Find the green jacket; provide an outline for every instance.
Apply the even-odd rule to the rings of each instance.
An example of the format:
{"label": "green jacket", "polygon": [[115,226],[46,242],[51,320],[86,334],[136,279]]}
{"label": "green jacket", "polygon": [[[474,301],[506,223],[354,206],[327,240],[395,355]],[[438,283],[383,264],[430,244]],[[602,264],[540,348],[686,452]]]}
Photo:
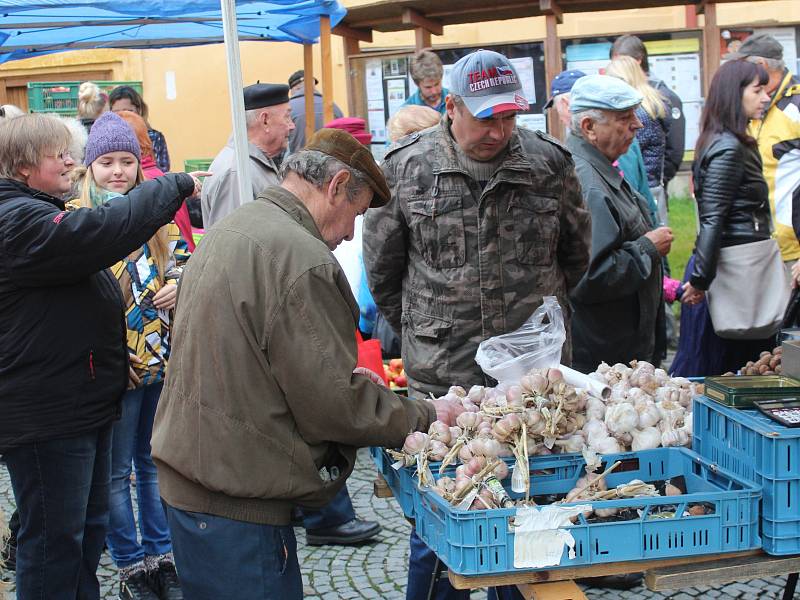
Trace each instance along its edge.
{"label": "green jacket", "polygon": [[[557,295],[569,327],[568,292],[577,284],[588,266],[591,226],[569,152],[546,134],[518,128],[511,139],[505,159],[483,189],[460,168],[446,116],[438,126],[402,139],[388,150],[383,167],[393,198],[386,207],[367,212],[363,230],[365,267],[376,304],[393,328],[402,334],[402,353],[410,385],[418,392],[440,394],[450,385],[484,384],[485,378],[474,359],[479,342],[490,337],[518,329],[532,314],[546,295]],[[570,363],[570,342],[565,343],[561,361]]]}
{"label": "green jacket", "polygon": [[346,277],[324,242],[306,206],[282,187],[268,187],[256,198],[221,221],[207,234],[188,264],[181,279],[170,363],[153,430],[152,455],[158,467],[161,495],[169,504],[180,509],[217,515],[236,520],[277,525],[289,524],[292,506],[322,507],[339,491],[353,468],[357,446],[400,446],[410,431],[424,429],[436,418],[430,402],[408,400],[374,384],[364,375],[353,375],[357,357],[355,334],[359,312]]}

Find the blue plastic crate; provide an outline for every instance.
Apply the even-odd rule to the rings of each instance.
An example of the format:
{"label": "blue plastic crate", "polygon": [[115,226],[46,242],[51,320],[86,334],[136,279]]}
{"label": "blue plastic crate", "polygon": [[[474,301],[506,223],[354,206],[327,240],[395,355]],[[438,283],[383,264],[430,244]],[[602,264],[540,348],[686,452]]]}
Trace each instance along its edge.
{"label": "blue plastic crate", "polygon": [[[405,467],[395,470],[392,466],[394,461],[386,452],[384,448],[370,447],[370,453],[377,468],[392,491],[405,517],[414,518],[415,496],[418,492],[416,472],[416,466]],[[559,481],[569,478],[576,479],[581,475],[584,464],[584,460],[580,454],[565,454],[545,457],[531,457],[529,463],[531,469],[541,486],[540,490],[551,490],[540,492],[545,494],[554,493]],[[429,462],[431,470],[438,480],[440,462]],[[452,476],[457,464],[449,465],[445,473]],[[514,462],[513,456],[502,459],[511,467]]]}
{"label": "blue plastic crate", "polygon": [[786,428],[757,411],[731,408],[706,397],[697,397],[694,402],[693,419],[693,448],[702,456],[762,487],[762,521],[761,525],[763,548],[769,555],[800,554],[800,429]]}
{"label": "blue plastic crate", "polygon": [[[644,560],[739,551],[758,547],[762,544],[758,534],[760,487],[720,469],[690,450],[681,448],[662,448],[640,452],[605,456],[606,465],[620,459],[624,464],[606,478],[610,487],[626,483],[633,479],[648,481],[684,476],[688,493],[681,496],[627,499],[592,503],[595,508],[636,507],[642,510],[640,518],[628,521],[608,522],[589,522],[581,515],[578,523],[567,528],[575,539],[575,559],[570,559],[566,549],[557,568],[624,561]],[[466,511],[455,510],[442,498],[432,491],[422,491],[415,497],[416,531],[452,571],[464,575],[481,575],[532,570],[514,568],[514,548],[515,534],[510,523],[517,509]],[[572,477],[542,482],[535,474],[531,480],[534,494],[566,493],[573,488],[580,472]],[[714,506],[714,513],[701,516],[682,516],[687,505],[700,502]],[[649,518],[662,506],[677,506],[674,518]]]}

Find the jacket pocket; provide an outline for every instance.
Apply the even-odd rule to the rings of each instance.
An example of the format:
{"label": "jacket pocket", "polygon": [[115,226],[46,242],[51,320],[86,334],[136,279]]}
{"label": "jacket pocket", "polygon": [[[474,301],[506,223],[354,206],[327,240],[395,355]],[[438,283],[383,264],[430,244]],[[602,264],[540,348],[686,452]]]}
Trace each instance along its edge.
{"label": "jacket pocket", "polygon": [[403,313],[403,346],[407,369],[411,377],[425,383],[442,385],[448,381],[451,331],[453,323],[452,318],[427,314],[411,308]]}
{"label": "jacket pocket", "polygon": [[413,196],[408,199],[408,207],[410,214],[409,226],[416,237],[424,260],[428,266],[438,269],[462,267],[465,262],[465,238],[462,202],[460,195],[442,195],[432,198],[426,194],[424,197]]}
{"label": "jacket pocket", "polygon": [[530,196],[524,197],[514,196],[511,201],[511,215],[513,219],[514,233],[517,259],[520,263],[543,266],[552,264],[556,253],[559,230],[559,220],[558,215],[559,201],[556,197],[540,196]]}

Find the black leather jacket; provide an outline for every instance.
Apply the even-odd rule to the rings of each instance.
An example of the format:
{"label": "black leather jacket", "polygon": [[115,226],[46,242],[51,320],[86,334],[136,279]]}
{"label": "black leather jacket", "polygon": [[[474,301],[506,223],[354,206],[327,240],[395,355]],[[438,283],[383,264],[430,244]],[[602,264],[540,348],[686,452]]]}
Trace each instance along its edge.
{"label": "black leather jacket", "polygon": [[693,287],[706,291],[715,277],[720,248],[767,239],[771,236],[768,187],[762,173],[762,164],[758,149],[741,143],[732,133],[725,132],[713,138],[693,163],[694,190],[699,212],[700,228],[695,246],[695,264],[690,280]]}

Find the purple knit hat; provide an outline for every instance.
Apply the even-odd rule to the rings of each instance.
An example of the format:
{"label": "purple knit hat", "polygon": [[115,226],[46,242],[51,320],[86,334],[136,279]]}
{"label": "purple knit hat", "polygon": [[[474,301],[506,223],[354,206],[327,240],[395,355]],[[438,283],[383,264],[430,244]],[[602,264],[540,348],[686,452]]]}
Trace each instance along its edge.
{"label": "purple knit hat", "polygon": [[132,153],[141,163],[141,151],[136,135],[128,123],[115,113],[108,111],[96,119],[90,130],[85,150],[84,165],[88,166],[99,157],[110,152],[123,151]]}

